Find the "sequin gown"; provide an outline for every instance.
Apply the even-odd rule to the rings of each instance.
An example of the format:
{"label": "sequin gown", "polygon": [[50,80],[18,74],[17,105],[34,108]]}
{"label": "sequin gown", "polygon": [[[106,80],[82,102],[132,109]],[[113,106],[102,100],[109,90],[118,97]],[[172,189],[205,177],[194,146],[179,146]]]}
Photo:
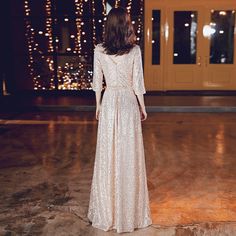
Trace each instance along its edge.
{"label": "sequin gown", "polygon": [[117,233],[128,232],[132,232],[136,228],[142,228],[152,224],[149,203],[149,197],[147,184],[144,149],[142,131],[140,112],[137,99],[135,95],[146,93],[144,84],[141,51],[139,46],[135,45],[128,54],[118,56],[105,54],[102,45],[98,44],[95,48],[94,53],[94,70],[92,87],[93,91],[102,90],[102,85],[103,73],[106,83],[106,89],[103,95],[98,123],[96,152],[94,166],[88,211],[87,215],[93,227],[101,229],[105,231],[115,229]]}

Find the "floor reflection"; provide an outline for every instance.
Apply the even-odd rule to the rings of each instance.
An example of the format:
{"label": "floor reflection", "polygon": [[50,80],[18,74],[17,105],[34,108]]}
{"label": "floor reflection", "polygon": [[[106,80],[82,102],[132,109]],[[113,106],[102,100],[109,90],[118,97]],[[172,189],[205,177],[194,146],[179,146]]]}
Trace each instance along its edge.
{"label": "floor reflection", "polygon": [[[19,114],[9,120],[0,117],[0,217],[0,234],[33,235],[63,235],[66,231],[76,236],[83,231],[83,235],[104,235],[105,233],[90,226],[86,217],[93,167],[96,143],[97,123],[93,112],[53,113],[29,113]],[[142,123],[148,179],[148,184],[153,222],[152,226],[142,230],[135,231],[132,235],[186,235],[190,232],[208,233],[221,232],[221,235],[233,235],[232,232],[236,232],[236,160],[235,156],[236,148],[236,115],[232,114],[182,113],[150,113],[147,120]],[[106,235],[113,235],[115,232],[110,232]]]}

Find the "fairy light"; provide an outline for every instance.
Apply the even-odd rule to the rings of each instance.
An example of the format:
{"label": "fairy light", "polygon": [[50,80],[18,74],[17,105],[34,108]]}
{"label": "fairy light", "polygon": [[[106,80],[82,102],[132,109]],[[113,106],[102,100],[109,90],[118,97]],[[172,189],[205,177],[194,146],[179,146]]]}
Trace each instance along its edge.
{"label": "fairy light", "polygon": [[[80,87],[80,83],[78,83],[78,77],[81,81],[85,79],[83,74],[84,68],[84,66],[80,59],[79,61],[78,66],[78,71],[75,71],[74,64],[72,63],[65,63],[64,67],[58,66],[59,88],[59,89],[64,90],[78,90]],[[85,43],[88,41],[86,39],[82,40],[82,36],[85,36],[85,31],[83,31],[84,23],[82,20],[83,14],[83,6],[84,8],[83,1],[86,2],[88,1],[80,0],[75,0],[74,2],[76,10],[76,20],[75,20],[77,32],[76,35],[70,35],[70,39],[74,39],[75,45],[75,49],[67,48],[67,52],[79,53],[78,54],[79,60],[82,56],[82,42]],[[69,19],[68,20],[64,19],[64,20],[68,21]]]}
{"label": "fairy light", "polygon": [[25,11],[25,15],[27,16],[31,15],[30,14],[29,1],[27,0],[25,0],[25,7],[24,5]]}
{"label": "fairy light", "polygon": [[132,0],[129,0],[127,4],[127,10],[130,15],[130,13],[132,4]]}
{"label": "fairy light", "polygon": [[140,0],[140,10],[138,18],[138,20],[137,33],[139,37],[137,37],[137,41],[140,41],[140,38],[143,31],[143,25],[142,18],[143,14],[144,0]]}
{"label": "fairy light", "polygon": [[[85,35],[85,32],[83,31],[84,23],[82,20],[83,14],[83,0],[75,0],[76,11],[77,19],[76,17],[77,33],[76,46],[75,50],[77,51],[79,55],[79,59],[81,58],[82,44],[82,35]],[[83,62],[82,64],[81,59],[78,64],[79,69],[78,70],[73,76],[75,77],[74,81],[77,81],[78,76],[79,78],[79,73],[83,71],[84,69]],[[78,83],[74,83],[70,81],[70,85],[72,89],[77,89],[78,87]],[[79,79],[83,79],[81,74],[81,78]]]}
{"label": "fairy light", "polygon": [[93,32],[93,46],[95,46],[96,42],[96,32],[95,17],[95,0],[92,0],[92,12],[93,16],[92,25],[93,30],[92,28]]}
{"label": "fairy light", "polygon": [[[49,37],[48,38],[48,52],[53,52],[53,44],[52,27],[52,18],[51,11],[52,5],[51,0],[46,0],[45,8],[46,14],[46,30],[45,36]],[[46,59],[50,71],[54,71],[54,61],[49,58]],[[55,89],[54,80],[54,78],[51,78],[49,84],[50,82],[49,89]],[[46,88],[41,88],[44,89]]]}
{"label": "fairy light", "polygon": [[75,51],[79,53],[80,55],[81,53],[81,36],[83,21],[82,23],[83,7],[83,0],[75,0],[76,14],[77,16],[76,21],[77,33],[77,37],[75,37]]}
{"label": "fairy light", "polygon": [[105,28],[106,14],[106,9],[107,11],[106,6],[106,1],[104,0],[102,0],[103,12],[102,11],[103,19],[102,27],[103,29],[103,35],[104,33]]}
{"label": "fairy light", "polygon": [[[30,74],[30,75],[33,80],[34,89],[38,89],[37,82],[37,78],[34,76],[35,72],[34,74],[33,62],[34,64],[33,55],[32,44],[34,44],[34,39],[33,34],[34,36],[34,30],[31,25],[31,23],[28,17],[29,17],[31,12],[29,6],[29,1],[27,0],[25,0],[24,3],[25,14],[27,17],[25,21],[26,30],[26,34],[25,35],[27,39],[27,44],[29,56],[29,61],[28,66]],[[35,47],[34,47],[34,48],[38,49]]]}
{"label": "fairy light", "polygon": [[[29,17],[31,16],[31,10],[29,4],[29,0],[25,0],[24,2],[25,16],[27,17],[25,21],[26,30],[26,34],[27,44],[29,56],[29,61],[28,66],[33,83],[34,90],[45,89],[47,89],[42,85],[40,81],[41,80],[41,76],[36,74],[35,70],[34,69],[34,51],[39,53],[41,54],[42,53],[39,48],[38,49],[39,44],[35,42],[35,34],[43,35],[48,38],[48,51],[51,52],[53,51],[52,42],[53,38],[52,37],[52,31],[51,27],[52,23],[51,16],[51,2],[50,0],[46,0],[46,27],[45,32],[41,30],[37,31],[32,27],[31,21]],[[51,58],[46,58],[45,60],[48,64],[49,70],[52,71],[54,70],[53,61],[49,59]],[[53,79],[50,79],[49,89],[53,89],[55,88]],[[44,59],[45,55],[40,58]]]}
{"label": "fairy light", "polygon": [[45,36],[48,36],[48,50],[49,52],[53,52],[53,45],[52,28],[52,24],[51,7],[52,7],[51,4],[51,0],[46,0],[46,17],[47,15],[46,20],[46,32]]}
{"label": "fairy light", "polygon": [[[90,89],[93,72],[90,65],[85,64],[83,57],[87,57],[90,53],[84,52],[82,55],[82,50],[85,45],[88,45],[88,35],[86,27],[83,21],[83,12],[87,9],[86,4],[91,3],[92,19],[92,43],[94,47],[97,42],[97,32],[96,27],[99,26],[104,32],[106,17],[106,0],[102,0],[102,8],[96,9],[95,0],[87,1],[89,0],[74,0],[75,7],[77,16],[75,21],[76,27],[76,33],[72,33],[70,37],[74,42],[75,47],[67,46],[69,47],[65,50],[70,53],[77,53],[79,59],[76,69],[74,62],[67,63],[64,65],[58,66],[57,71],[58,75],[59,89],[73,89],[71,90]],[[46,13],[45,28],[39,29],[32,27],[32,23],[30,19],[31,14],[30,3],[29,5],[30,0],[24,0],[24,8],[26,19],[25,21],[26,25],[26,35],[29,58],[28,66],[35,90],[44,89],[48,89],[42,82],[42,77],[35,72],[34,67],[36,58],[34,58],[34,53],[37,52],[41,53],[39,49],[39,44],[35,40],[36,35],[47,38],[48,48],[48,52],[52,53],[54,49],[53,41],[53,37],[56,43],[59,43],[59,38],[55,35],[54,37],[52,31],[52,24],[54,24],[51,14],[52,8],[52,4],[51,0],[45,0],[45,9]],[[140,0],[140,5],[137,15],[139,16],[131,22],[136,25],[137,43],[139,43],[142,38],[143,30],[143,24],[142,17],[144,10],[143,6],[144,0]],[[54,72],[54,62],[51,57],[45,55],[41,55],[41,57],[48,65],[49,72]],[[127,0],[127,10],[130,15],[134,2],[132,0]],[[50,89],[55,89],[54,80],[53,78],[49,78],[49,83]],[[102,17],[97,20],[96,15],[101,14],[101,12],[97,12],[98,9],[102,11]],[[121,0],[116,0],[115,5],[116,7],[121,5]],[[70,17],[65,17],[64,21],[70,21]]]}

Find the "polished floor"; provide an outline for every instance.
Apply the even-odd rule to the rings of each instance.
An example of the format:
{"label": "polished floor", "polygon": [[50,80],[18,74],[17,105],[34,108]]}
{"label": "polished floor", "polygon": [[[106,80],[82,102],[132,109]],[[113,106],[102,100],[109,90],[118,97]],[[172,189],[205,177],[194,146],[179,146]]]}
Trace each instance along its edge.
{"label": "polished floor", "polygon": [[[236,92],[228,91],[221,95],[205,95],[171,94],[171,92],[167,92],[168,94],[157,92],[147,92],[145,99],[146,108],[148,112],[219,112],[236,112]],[[37,94],[23,94],[4,96],[0,96],[0,111],[10,112],[39,111],[95,111],[95,95],[93,91],[74,91],[75,95],[66,95],[52,94],[48,93],[43,95]],[[187,90],[186,93],[190,93]]]}
{"label": "polished floor", "polygon": [[[0,235],[79,235],[83,236],[98,235],[118,235],[114,231],[106,232],[91,227],[86,217],[93,167],[96,142],[97,124],[93,112],[41,112],[29,113],[0,113]],[[153,225],[144,229],[136,230],[132,233],[125,233],[129,235],[162,236],[227,235],[232,236],[236,235],[236,113],[148,113],[148,119],[142,123],[148,179],[148,184]]]}

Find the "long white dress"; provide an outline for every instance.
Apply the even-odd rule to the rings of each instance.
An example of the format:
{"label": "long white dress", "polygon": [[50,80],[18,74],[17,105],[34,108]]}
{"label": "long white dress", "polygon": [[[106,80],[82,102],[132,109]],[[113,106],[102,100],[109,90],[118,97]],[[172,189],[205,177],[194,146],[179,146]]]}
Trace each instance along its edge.
{"label": "long white dress", "polygon": [[103,46],[99,44],[95,47],[94,54],[94,70],[92,87],[93,91],[102,90],[103,73],[106,81],[106,88],[102,100],[98,123],[96,151],[88,212],[88,219],[92,222],[92,226],[106,231],[115,229],[117,233],[128,232],[132,232],[136,228],[141,228],[146,227],[152,224],[149,202],[149,197],[147,185],[145,158],[142,131],[140,112],[137,99],[135,94],[145,94],[146,92],[144,84],[141,51],[139,46],[135,45],[128,54],[118,56],[105,54]]}

